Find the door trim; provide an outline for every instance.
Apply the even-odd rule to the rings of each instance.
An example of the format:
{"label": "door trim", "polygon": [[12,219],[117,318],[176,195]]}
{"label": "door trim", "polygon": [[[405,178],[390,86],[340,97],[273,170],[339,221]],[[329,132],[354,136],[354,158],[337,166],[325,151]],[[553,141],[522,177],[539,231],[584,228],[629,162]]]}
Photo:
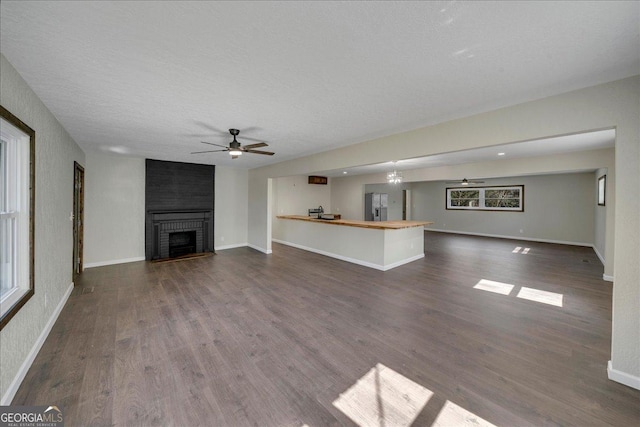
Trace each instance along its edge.
{"label": "door trim", "polygon": [[78,163],[74,161],[74,175],[73,198],[73,212],[72,216],[73,228],[73,250],[72,259],[73,279],[75,284],[77,275],[83,272],[83,251],[84,229],[84,168]]}

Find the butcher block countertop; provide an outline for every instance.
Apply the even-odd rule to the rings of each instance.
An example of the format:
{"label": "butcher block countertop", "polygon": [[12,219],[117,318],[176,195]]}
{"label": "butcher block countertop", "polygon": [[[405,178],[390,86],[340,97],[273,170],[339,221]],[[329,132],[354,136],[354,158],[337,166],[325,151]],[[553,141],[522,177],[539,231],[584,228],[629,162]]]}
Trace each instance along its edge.
{"label": "butcher block countertop", "polygon": [[430,225],[434,222],[424,221],[408,221],[404,220],[392,221],[363,221],[355,220],[335,219],[331,220],[323,219],[319,219],[302,215],[278,215],[277,219],[284,219],[297,220],[335,225],[366,228],[375,229],[400,229]]}

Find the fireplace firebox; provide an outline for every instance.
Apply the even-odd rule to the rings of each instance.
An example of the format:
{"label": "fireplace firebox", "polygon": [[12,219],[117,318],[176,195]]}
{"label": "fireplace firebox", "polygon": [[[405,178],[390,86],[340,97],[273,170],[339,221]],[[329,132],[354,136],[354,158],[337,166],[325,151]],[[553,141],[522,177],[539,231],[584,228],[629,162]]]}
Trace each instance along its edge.
{"label": "fireplace firebox", "polygon": [[169,233],[169,257],[173,258],[194,253],[196,253],[196,231],[180,231],[178,232]]}

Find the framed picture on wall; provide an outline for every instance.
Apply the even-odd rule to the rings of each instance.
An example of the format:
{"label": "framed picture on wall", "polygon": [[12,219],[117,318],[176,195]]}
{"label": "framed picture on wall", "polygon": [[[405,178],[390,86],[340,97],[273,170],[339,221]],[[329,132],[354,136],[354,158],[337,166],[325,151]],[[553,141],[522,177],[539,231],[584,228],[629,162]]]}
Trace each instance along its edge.
{"label": "framed picture on wall", "polygon": [[604,175],[599,178],[598,179],[598,205],[601,206],[605,206],[606,183],[606,175]]}

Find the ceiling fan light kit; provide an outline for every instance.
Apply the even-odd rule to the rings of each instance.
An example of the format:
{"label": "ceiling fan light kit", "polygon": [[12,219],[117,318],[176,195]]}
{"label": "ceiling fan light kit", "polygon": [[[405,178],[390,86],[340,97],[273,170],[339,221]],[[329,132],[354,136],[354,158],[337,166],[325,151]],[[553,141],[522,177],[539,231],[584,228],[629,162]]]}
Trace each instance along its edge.
{"label": "ceiling fan light kit", "polygon": [[446,181],[447,184],[458,184],[464,186],[479,184],[485,183],[483,182],[485,181],[473,180],[469,180],[466,178],[461,179],[463,180],[453,181]]}
{"label": "ceiling fan light kit", "polygon": [[235,138],[241,132],[237,129],[229,129],[229,133],[233,136],[233,141],[230,142],[228,146],[202,141],[201,143],[220,147],[223,149],[193,152],[190,154],[197,154],[215,152],[228,152],[232,159],[236,159],[244,153],[248,153],[266,155],[273,155],[276,153],[260,150],[256,150],[256,148],[266,147],[268,144],[261,142],[242,146],[240,142]]}

